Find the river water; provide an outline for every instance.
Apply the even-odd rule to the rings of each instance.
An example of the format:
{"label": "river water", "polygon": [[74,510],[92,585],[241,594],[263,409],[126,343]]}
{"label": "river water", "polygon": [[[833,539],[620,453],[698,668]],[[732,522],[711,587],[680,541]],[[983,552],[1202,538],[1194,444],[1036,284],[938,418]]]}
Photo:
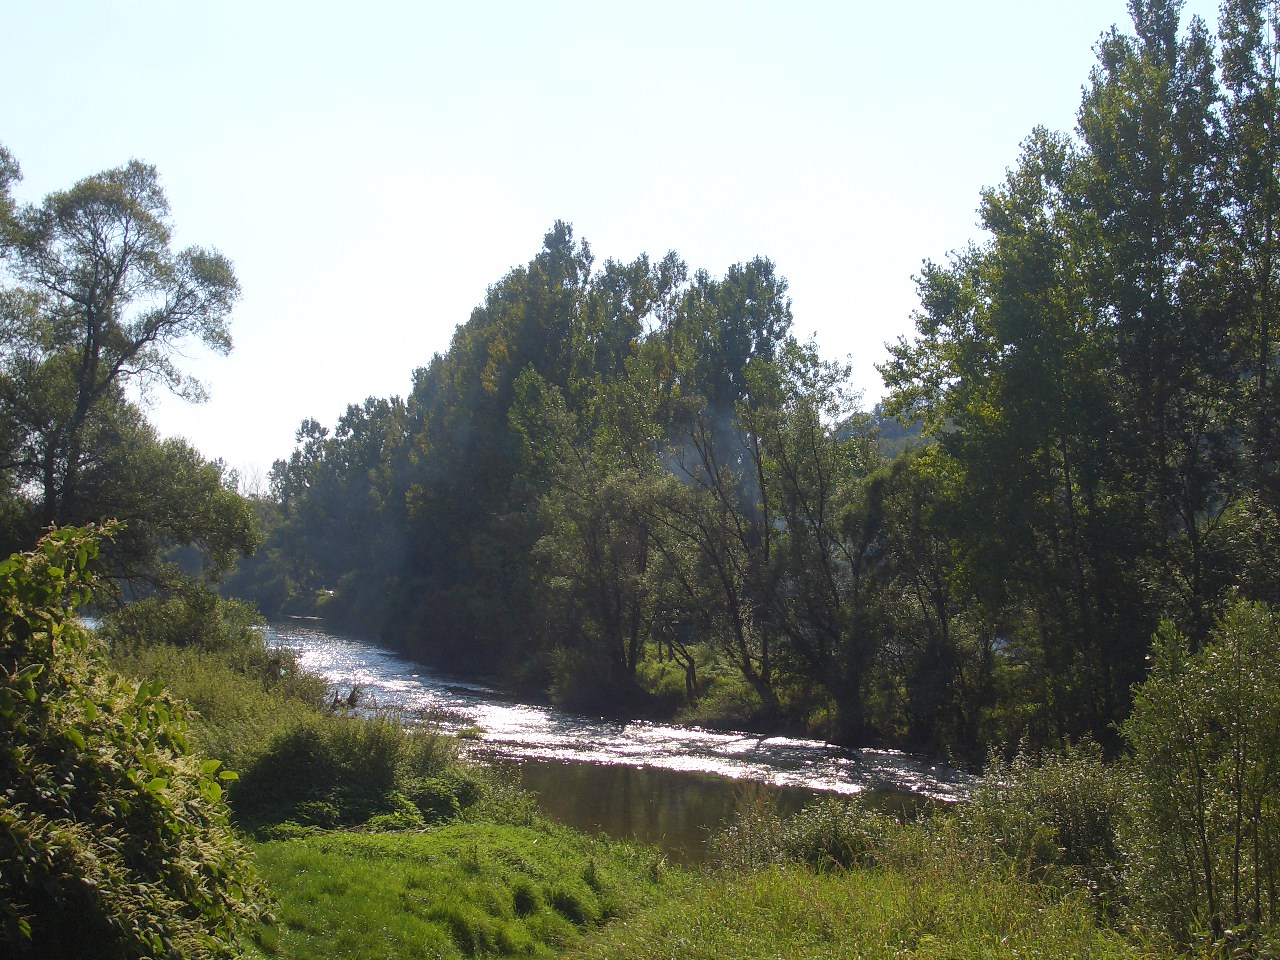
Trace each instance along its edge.
{"label": "river water", "polygon": [[528,704],[489,686],[446,678],[394,652],[302,621],[289,621],[269,627],[268,643],[294,650],[302,667],[325,677],[342,697],[358,686],[361,705],[403,710],[408,720],[423,719],[465,736],[466,750],[508,769],[538,796],[546,815],[581,829],[634,838],[661,846],[673,859],[692,863],[702,858],[707,838],[730,819],[746,794],[765,792],[780,809],[789,812],[821,794],[866,794],[884,803],[962,799],[972,779],[940,763],[894,751],[839,748],[820,741],[729,732],[640,721],[619,721],[575,715],[544,705]]}

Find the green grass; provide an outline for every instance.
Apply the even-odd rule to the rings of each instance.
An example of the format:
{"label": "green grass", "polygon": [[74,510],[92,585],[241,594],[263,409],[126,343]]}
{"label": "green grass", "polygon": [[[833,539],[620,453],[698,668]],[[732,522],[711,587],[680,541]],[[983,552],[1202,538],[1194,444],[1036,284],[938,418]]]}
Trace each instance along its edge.
{"label": "green grass", "polygon": [[238,668],[226,654],[160,644],[114,654],[113,665],[123,673],[140,678],[159,678],[173,695],[187,702],[196,712],[190,725],[195,744],[204,755],[222,760],[229,769],[243,770],[260,754],[270,739],[314,715],[325,690],[322,680],[303,675],[295,682],[292,676],[269,689],[257,672]]}
{"label": "green grass", "polygon": [[[815,958],[1150,958],[1174,955],[1172,950],[1137,946],[1097,918],[1124,914],[1100,910],[1117,891],[1110,879],[1111,794],[1101,790],[1089,756],[1032,770],[1006,769],[997,795],[980,795],[965,814],[907,825],[848,801],[830,801],[784,819],[764,799],[743,809],[737,825],[716,842],[720,868],[697,875],[666,867],[657,852],[590,838],[540,820],[529,797],[501,776],[460,761],[454,741],[429,727],[407,730],[391,716],[367,719],[321,710],[323,683],[266,660],[252,644],[210,652],[153,645],[118,652],[122,669],[161,679],[199,711],[191,732],[199,748],[241,770],[228,795],[239,826],[256,831],[259,866],[275,899],[276,923],[261,929],[261,951],[268,958],[573,957],[581,960]],[[728,684],[702,706],[727,716],[750,708]]]}
{"label": "green grass", "polygon": [[578,943],[602,923],[628,915],[662,890],[679,886],[682,875],[665,869],[658,854],[638,848],[605,843],[564,830],[457,823],[426,832],[368,834],[335,832],[258,845],[260,869],[279,901],[276,925],[263,931],[265,953],[279,958],[440,958],[502,956],[553,957]]}
{"label": "green grass", "polygon": [[776,958],[1020,958],[1024,960],[1144,960],[1169,954],[1136,946],[1099,923],[1089,902],[992,868],[937,859],[902,867],[820,871],[801,866],[692,874],[665,868],[654,852],[596,841],[558,828],[501,827],[483,823],[455,823],[429,832],[389,834],[331,833],[259,845],[260,868],[280,901],[275,926],[265,931],[265,953],[277,958],[570,957],[579,960],[634,960],[676,957],[685,960],[772,960]]}
{"label": "green grass", "polygon": [[1050,899],[1043,889],[993,876],[974,876],[961,870],[926,873],[873,870],[820,873],[804,868],[774,868],[756,873],[717,876],[626,921],[607,928],[568,955],[583,960],[634,960],[675,957],[687,960],[773,960],[777,958],[853,958],[906,960],[913,958],[1007,958],[1057,960],[1076,958],[1135,958],[1148,956],[1095,924],[1090,908],[1078,899]]}

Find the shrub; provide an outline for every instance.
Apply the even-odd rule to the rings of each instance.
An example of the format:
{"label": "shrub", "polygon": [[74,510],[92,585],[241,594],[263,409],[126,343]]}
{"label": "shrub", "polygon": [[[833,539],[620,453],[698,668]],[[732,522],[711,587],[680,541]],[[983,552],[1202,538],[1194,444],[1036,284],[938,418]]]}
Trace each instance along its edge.
{"label": "shrub", "polygon": [[780,816],[763,793],[748,798],[742,805],[734,822],[713,839],[713,857],[722,866],[735,871],[755,870],[778,865],[796,864],[822,870],[872,866],[898,846],[903,827],[893,819],[870,809],[857,797],[823,799],[809,805],[799,812],[788,817]]}
{"label": "shrub", "polygon": [[192,580],[182,580],[170,596],[145,598],[125,605],[104,617],[100,632],[106,642],[113,648],[164,643],[178,647],[192,647],[208,651],[226,651],[262,647],[259,628],[264,621],[251,604],[221,598],[208,585]]}
{"label": "shrub", "polygon": [[1142,915],[1163,924],[1174,937],[1185,942],[1201,935],[1220,943],[1242,940],[1275,945],[1277,930],[1277,892],[1280,887],[1280,616],[1262,605],[1239,602],[1228,608],[1205,647],[1193,654],[1186,639],[1167,623],[1155,635],[1149,679],[1138,689],[1132,713],[1123,730],[1133,749],[1132,765],[1142,789],[1135,792],[1133,823],[1126,839],[1131,894]]}
{"label": "shrub", "polygon": [[[406,827],[450,818],[478,799],[479,785],[457,761],[453,740],[429,728],[406,728],[395,715],[363,716],[344,714],[314,714],[274,736],[246,766],[233,794],[233,807],[239,821],[252,830],[291,820],[305,826],[335,827],[360,825],[377,816],[374,825]],[[418,815],[407,814],[405,803],[414,805]]]}
{"label": "shrub", "polygon": [[153,682],[133,684],[104,665],[100,644],[76,621],[75,610],[90,599],[95,582],[88,568],[98,549],[92,532],[68,529],[48,534],[35,551],[0,562],[0,784],[0,924],[15,953],[44,957],[219,957],[239,955],[241,941],[262,914],[266,894],[228,822],[218,761],[201,761],[188,747],[183,708]]}
{"label": "shrub", "polygon": [[[267,647],[261,616],[251,606],[240,601],[222,599],[207,586],[185,580],[171,596],[146,598],[112,611],[103,617],[97,632],[118,662],[133,662],[147,670],[164,669],[171,683],[183,684],[189,667],[208,674],[211,664],[217,664],[249,678],[266,690],[316,706],[324,701],[328,686],[322,677],[300,670],[292,650]],[[217,695],[205,707],[215,707],[222,699]],[[173,665],[173,659],[182,659],[184,663]]]}
{"label": "shrub", "polygon": [[1105,762],[1097,745],[1088,744],[1034,757],[1023,751],[1010,762],[992,757],[983,777],[967,801],[957,809],[958,827],[969,841],[984,849],[987,858],[1011,862],[1032,879],[1086,887],[1105,906],[1114,908],[1121,885],[1122,859],[1117,839],[1125,821],[1130,786],[1122,769]]}

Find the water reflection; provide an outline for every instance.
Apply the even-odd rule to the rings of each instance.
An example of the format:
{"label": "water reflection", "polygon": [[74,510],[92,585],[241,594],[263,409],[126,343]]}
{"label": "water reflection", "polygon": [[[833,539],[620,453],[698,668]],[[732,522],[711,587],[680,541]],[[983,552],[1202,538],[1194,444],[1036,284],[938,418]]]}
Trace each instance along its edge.
{"label": "water reflection", "polygon": [[658,767],[588,763],[564,760],[497,760],[497,764],[510,770],[525,787],[538,795],[540,810],[550,818],[587,833],[601,833],[615,838],[633,839],[659,847],[670,860],[684,864],[698,864],[706,861],[711,837],[730,823],[741,803],[750,801],[752,790],[768,790],[768,802],[780,813],[794,813],[823,793],[800,787],[771,788],[708,774],[682,772]]}
{"label": "water reflection", "polygon": [[[724,732],[635,721],[621,722],[571,715],[546,706],[522,704],[497,689],[440,677],[419,664],[386,649],[299,623],[286,623],[269,628],[268,642],[295,650],[302,666],[323,676],[343,691],[357,684],[368,699],[379,706],[403,708],[410,716],[430,717],[450,731],[472,730],[474,748],[493,758],[524,762],[525,777],[534,776],[532,761],[564,774],[596,779],[589,791],[584,784],[582,794],[624,788],[604,781],[611,776],[620,784],[635,781],[641,774],[621,772],[640,768],[758,782],[782,789],[853,794],[868,791],[903,791],[940,800],[957,800],[965,794],[971,778],[948,767],[895,751],[843,749],[818,741]],[[612,774],[572,773],[573,764],[617,768]],[[699,788],[688,786],[674,804],[711,802],[689,799]],[[706,823],[719,822],[724,818],[706,813]],[[618,800],[635,808],[636,800]]]}

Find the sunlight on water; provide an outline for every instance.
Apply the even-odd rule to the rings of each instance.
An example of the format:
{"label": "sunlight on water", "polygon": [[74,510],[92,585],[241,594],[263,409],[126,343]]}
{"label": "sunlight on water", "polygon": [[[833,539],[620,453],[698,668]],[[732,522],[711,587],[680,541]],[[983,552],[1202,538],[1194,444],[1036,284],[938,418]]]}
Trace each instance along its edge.
{"label": "sunlight on water", "polygon": [[872,791],[904,791],[942,800],[962,799],[972,781],[967,775],[925,759],[890,750],[848,750],[818,741],[716,731],[643,722],[623,722],[571,715],[546,706],[522,704],[503,692],[477,684],[449,680],[394,652],[306,625],[290,623],[269,627],[267,642],[294,650],[302,667],[322,675],[334,686],[336,697],[345,698],[358,686],[360,705],[402,709],[410,719],[425,718],[450,731],[479,730],[470,748],[502,759],[626,765],[714,775],[775,785],[850,794]]}

